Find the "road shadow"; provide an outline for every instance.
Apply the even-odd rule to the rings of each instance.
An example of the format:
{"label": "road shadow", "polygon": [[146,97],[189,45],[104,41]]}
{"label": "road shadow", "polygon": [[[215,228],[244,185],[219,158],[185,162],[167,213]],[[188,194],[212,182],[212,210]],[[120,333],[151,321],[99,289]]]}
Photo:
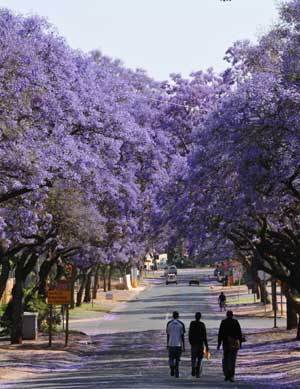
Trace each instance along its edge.
{"label": "road shadow", "polygon": [[[32,389],[39,388],[110,388],[114,389],[121,388],[190,388],[200,386],[208,388],[227,387],[233,387],[225,384],[223,380],[220,356],[206,363],[204,375],[198,380],[190,376],[190,350],[188,345],[185,353],[183,353],[180,368],[180,379],[170,377],[169,373],[166,343],[166,335],[164,330],[150,330],[144,331],[98,335],[91,338],[96,349],[94,353],[79,370],[76,368],[68,370],[53,372],[49,371],[38,378],[11,383],[7,388],[28,388]],[[250,388],[253,386],[237,382],[234,387]]]}

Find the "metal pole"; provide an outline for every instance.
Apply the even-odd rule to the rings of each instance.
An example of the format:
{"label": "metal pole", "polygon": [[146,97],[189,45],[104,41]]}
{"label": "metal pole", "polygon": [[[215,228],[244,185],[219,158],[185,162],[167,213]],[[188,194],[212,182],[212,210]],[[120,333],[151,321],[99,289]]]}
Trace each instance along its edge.
{"label": "metal pole", "polygon": [[93,299],[95,284],[96,280],[95,279],[95,274],[92,279],[93,282],[92,283],[91,289],[92,293],[91,299],[92,307],[93,309]]}
{"label": "metal pole", "polygon": [[280,297],[281,311],[281,318],[283,315],[283,296],[282,287],[282,283],[280,283]]}
{"label": "metal pole", "polygon": [[272,301],[274,316],[274,327],[272,328],[277,328],[277,287],[276,280],[274,279],[272,279]]}
{"label": "metal pole", "polygon": [[53,306],[54,305],[50,304],[49,309],[49,347],[53,346],[52,345],[52,328],[53,312]]}
{"label": "metal pole", "polygon": [[267,285],[265,273],[264,271],[263,283],[264,281],[264,315],[266,318],[266,308],[267,300],[266,302],[267,297],[266,292],[267,288]]}
{"label": "metal pole", "polygon": [[62,320],[62,328],[64,331],[65,323],[65,316],[64,314],[65,310],[65,306],[63,305],[61,306]]}
{"label": "metal pole", "polygon": [[69,305],[66,305],[66,320],[65,337],[65,347],[69,346],[68,345],[69,333]]}

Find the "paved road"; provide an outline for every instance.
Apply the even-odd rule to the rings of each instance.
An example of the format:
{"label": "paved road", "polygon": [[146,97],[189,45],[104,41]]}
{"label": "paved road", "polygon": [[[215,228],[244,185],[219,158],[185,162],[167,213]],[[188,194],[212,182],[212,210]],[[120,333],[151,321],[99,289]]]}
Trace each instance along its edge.
{"label": "paved road", "polygon": [[[143,291],[136,300],[125,303],[116,311],[104,316],[101,320],[76,324],[77,328],[89,333],[98,346],[98,352],[88,359],[82,367],[74,367],[73,371],[46,373],[42,378],[34,379],[29,382],[15,383],[5,386],[12,388],[91,388],[190,388],[194,387],[213,388],[229,387],[234,388],[251,388],[252,386],[242,382],[237,374],[237,382],[233,384],[224,383],[221,371],[221,353],[214,351],[212,360],[206,363],[204,375],[200,379],[196,379],[190,376],[190,363],[188,347],[182,358],[180,379],[170,378],[167,364],[165,326],[173,310],[179,310],[181,319],[185,322],[187,327],[195,312],[201,311],[208,330],[210,349],[216,350],[216,335],[219,324],[224,315],[217,312],[215,299],[210,296],[208,283],[202,281],[200,287],[188,285],[188,281],[191,277],[191,271],[183,271],[179,277],[179,284],[166,286],[163,279],[150,279],[150,287]],[[242,328],[271,328],[273,322],[269,319],[240,319]],[[204,279],[206,270],[197,272],[197,277]]]}

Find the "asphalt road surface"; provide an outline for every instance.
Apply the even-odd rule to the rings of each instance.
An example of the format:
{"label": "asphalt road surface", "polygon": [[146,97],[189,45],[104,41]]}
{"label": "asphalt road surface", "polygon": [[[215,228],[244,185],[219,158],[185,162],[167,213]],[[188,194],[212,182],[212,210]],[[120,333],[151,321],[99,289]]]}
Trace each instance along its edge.
{"label": "asphalt road surface", "polygon": [[[224,313],[217,312],[215,299],[209,294],[209,283],[206,281],[208,270],[179,270],[178,277],[178,285],[172,284],[166,286],[163,278],[149,280],[150,286],[139,295],[137,299],[123,304],[119,309],[106,315],[100,321],[83,322],[76,324],[76,328],[90,334],[97,345],[97,351],[94,355],[87,358],[86,363],[69,371],[56,371],[44,373],[42,377],[25,381],[8,384],[5,388],[125,388],[191,388],[195,387],[210,388],[221,388],[225,387],[238,388],[247,388],[258,387],[243,383],[237,372],[236,383],[225,383],[223,379],[221,364],[222,353],[216,351],[217,339],[217,333],[220,322],[224,317]],[[174,310],[179,311],[181,320],[185,323],[187,329],[196,311],[201,311],[203,321],[207,324],[209,344],[213,358],[205,363],[203,376],[198,379],[191,376],[190,359],[190,351],[186,337],[186,351],[182,356],[179,379],[170,377],[167,358],[165,327]],[[268,319],[247,319],[240,319],[242,328],[272,328],[272,321]],[[189,286],[188,281],[195,277],[200,279],[200,286]]]}

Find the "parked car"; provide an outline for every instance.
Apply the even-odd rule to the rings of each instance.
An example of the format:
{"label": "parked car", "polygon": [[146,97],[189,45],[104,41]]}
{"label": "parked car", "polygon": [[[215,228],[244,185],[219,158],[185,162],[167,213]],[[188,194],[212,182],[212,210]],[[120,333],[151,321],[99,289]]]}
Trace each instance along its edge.
{"label": "parked car", "polygon": [[195,279],[193,279],[189,281],[189,286],[193,285],[194,284],[199,286],[200,284],[199,280]]}
{"label": "parked car", "polygon": [[171,273],[177,275],[177,269],[175,265],[171,265],[170,267],[169,265],[168,272],[170,275]]}
{"label": "parked car", "polygon": [[178,282],[177,283],[177,278],[176,274],[172,273],[169,273],[166,278],[166,285],[171,284],[169,283],[173,283],[177,284]]}

